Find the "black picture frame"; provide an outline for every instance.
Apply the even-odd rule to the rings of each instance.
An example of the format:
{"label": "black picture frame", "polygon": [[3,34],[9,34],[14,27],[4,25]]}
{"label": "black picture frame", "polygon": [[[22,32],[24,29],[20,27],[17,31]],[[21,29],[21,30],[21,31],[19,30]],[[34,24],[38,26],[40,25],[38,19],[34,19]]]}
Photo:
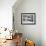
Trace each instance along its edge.
{"label": "black picture frame", "polygon": [[36,13],[21,13],[21,24],[24,25],[35,25],[36,23]]}

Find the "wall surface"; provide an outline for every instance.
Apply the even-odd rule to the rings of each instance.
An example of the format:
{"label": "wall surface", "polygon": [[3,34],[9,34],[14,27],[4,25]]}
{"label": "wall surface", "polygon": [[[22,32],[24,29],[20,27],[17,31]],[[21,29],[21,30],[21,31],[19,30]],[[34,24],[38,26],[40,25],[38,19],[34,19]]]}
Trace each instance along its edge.
{"label": "wall surface", "polygon": [[6,27],[10,29],[12,28],[12,7],[16,1],[17,0],[0,0],[0,27]]}
{"label": "wall surface", "polygon": [[[20,1],[18,0],[18,2],[15,3],[15,5],[13,6],[13,14],[14,14],[14,19],[15,21],[14,21],[14,24],[15,24],[15,30],[18,30],[18,32],[22,32],[23,33],[23,36],[24,38],[27,38],[35,41],[36,46],[41,46],[41,1],[40,0],[20,0]],[[36,13],[36,25],[23,25],[21,24],[21,13]],[[18,2],[20,2],[18,3]]]}
{"label": "wall surface", "polygon": [[42,46],[46,46],[46,0],[42,0],[41,3],[41,37],[42,39],[41,38],[42,42]]}

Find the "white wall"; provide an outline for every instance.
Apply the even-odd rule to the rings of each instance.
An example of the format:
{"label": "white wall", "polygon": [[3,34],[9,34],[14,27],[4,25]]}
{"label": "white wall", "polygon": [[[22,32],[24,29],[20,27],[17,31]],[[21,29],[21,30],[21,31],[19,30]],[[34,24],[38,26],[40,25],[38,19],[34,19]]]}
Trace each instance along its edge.
{"label": "white wall", "polygon": [[[15,3],[15,5],[13,7],[14,16],[15,22],[14,21],[15,26],[15,30],[19,30],[18,31],[23,33],[25,38],[28,37],[26,38],[31,39],[35,41],[36,46],[41,46],[41,19],[40,21],[41,17],[41,1],[39,0],[23,0],[22,2],[18,4],[19,3]],[[22,25],[21,22],[21,13],[36,13],[36,25]],[[20,2],[22,0],[18,1],[20,0],[17,1]]]}
{"label": "white wall", "polygon": [[46,0],[42,0],[41,3],[41,34],[42,42],[42,46],[46,46]]}
{"label": "white wall", "polygon": [[16,1],[17,0],[0,0],[0,27],[6,27],[10,29],[12,28],[12,7]]}

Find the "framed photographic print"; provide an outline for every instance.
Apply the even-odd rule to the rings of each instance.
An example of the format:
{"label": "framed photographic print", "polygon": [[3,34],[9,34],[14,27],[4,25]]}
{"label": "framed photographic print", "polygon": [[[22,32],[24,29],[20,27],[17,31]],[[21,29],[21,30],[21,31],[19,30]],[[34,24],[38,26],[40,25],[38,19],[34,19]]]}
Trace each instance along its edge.
{"label": "framed photographic print", "polygon": [[21,13],[21,24],[26,25],[32,25],[36,24],[36,13]]}

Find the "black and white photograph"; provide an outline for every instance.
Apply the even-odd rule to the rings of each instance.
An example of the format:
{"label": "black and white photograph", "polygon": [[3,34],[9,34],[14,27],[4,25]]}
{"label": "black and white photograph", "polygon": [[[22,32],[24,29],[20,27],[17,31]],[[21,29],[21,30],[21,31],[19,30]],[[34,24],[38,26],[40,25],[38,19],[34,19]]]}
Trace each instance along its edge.
{"label": "black and white photograph", "polygon": [[21,13],[21,24],[27,25],[26,24],[28,25],[31,24],[32,25],[36,24],[36,14],[34,13]]}

